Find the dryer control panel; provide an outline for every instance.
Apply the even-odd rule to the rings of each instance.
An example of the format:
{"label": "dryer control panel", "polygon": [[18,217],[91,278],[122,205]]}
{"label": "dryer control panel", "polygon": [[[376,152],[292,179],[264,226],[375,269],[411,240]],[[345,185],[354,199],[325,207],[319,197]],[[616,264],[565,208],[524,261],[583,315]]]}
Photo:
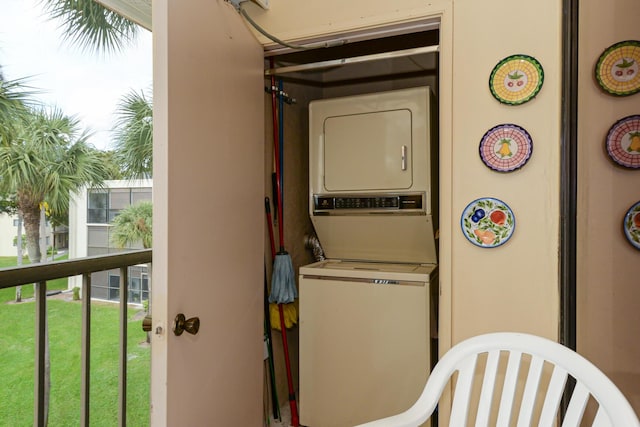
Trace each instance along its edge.
{"label": "dryer control panel", "polygon": [[425,193],[401,194],[395,195],[387,193],[383,194],[347,195],[342,194],[338,195],[314,195],[314,215],[336,215],[376,213],[377,214],[384,213],[425,214]]}

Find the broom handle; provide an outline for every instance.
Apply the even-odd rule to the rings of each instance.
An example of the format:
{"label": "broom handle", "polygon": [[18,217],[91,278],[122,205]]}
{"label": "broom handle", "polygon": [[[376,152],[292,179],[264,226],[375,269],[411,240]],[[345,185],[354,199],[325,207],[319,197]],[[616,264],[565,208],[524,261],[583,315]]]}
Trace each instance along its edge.
{"label": "broom handle", "polygon": [[270,244],[271,251],[272,261],[273,262],[276,253],[274,236],[272,224],[272,219],[270,205],[270,199],[267,197],[265,197],[265,209],[267,220]]}
{"label": "broom handle", "polygon": [[265,318],[264,323],[265,333],[267,337],[268,361],[270,384],[272,395],[271,404],[272,402],[272,410],[274,419],[280,419],[280,411],[275,374],[275,369],[273,355],[272,337],[271,330],[270,313],[268,299],[268,289],[267,282],[266,263],[264,266],[264,296],[263,301]]}
{"label": "broom handle", "polygon": [[[275,76],[271,75],[271,89],[272,101],[273,135],[274,155],[276,171],[276,184],[277,190],[276,201],[278,217],[278,226],[280,251],[284,251],[284,242],[282,222],[282,195],[280,181],[281,171],[279,147],[278,128],[278,114],[276,104],[276,93],[278,89],[276,85]],[[273,59],[270,59],[270,64],[273,68]]]}
{"label": "broom handle", "polygon": [[[278,91],[278,116],[279,122],[278,126],[279,148],[279,155],[280,175],[279,179],[281,200],[280,199],[281,213],[284,213],[284,88],[282,79],[277,79]],[[281,236],[281,246],[285,246],[283,238]],[[281,224],[284,224],[284,219],[282,216]]]}
{"label": "broom handle", "polygon": [[299,420],[297,410],[295,390],[293,384],[289,356],[285,322],[284,317],[283,306],[282,304],[278,304],[282,335],[283,347],[285,358],[286,369],[289,395],[288,397],[290,405],[291,415],[291,422],[293,427],[299,427]]}

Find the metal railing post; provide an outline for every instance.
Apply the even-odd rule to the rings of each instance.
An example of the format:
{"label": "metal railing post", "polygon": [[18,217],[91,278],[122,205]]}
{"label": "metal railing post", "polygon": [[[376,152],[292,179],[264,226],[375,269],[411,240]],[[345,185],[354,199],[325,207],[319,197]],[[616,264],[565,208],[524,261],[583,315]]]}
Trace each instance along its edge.
{"label": "metal railing post", "polygon": [[46,368],[45,364],[46,358],[46,282],[36,282],[34,291],[35,303],[35,368],[34,395],[35,399],[34,406],[34,426],[43,427],[46,425],[47,416],[46,393]]}
{"label": "metal railing post", "polygon": [[128,267],[122,267],[120,270],[120,336],[119,391],[119,427],[126,427],[126,413],[127,391],[127,325],[128,321],[127,317],[128,301]]}
{"label": "metal railing post", "polygon": [[85,273],[82,277],[82,314],[81,337],[82,337],[81,350],[81,426],[86,427],[90,426],[90,354],[91,332],[91,273]]}

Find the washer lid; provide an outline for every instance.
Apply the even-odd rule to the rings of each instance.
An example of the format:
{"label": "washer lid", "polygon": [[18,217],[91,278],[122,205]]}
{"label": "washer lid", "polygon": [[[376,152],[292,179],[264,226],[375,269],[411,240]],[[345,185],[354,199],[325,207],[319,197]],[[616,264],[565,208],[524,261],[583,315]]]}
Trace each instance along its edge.
{"label": "washer lid", "polygon": [[428,282],[433,275],[437,273],[437,266],[434,264],[390,263],[374,262],[350,261],[329,259],[312,264],[300,267],[300,274],[306,276],[319,276],[341,278],[350,278],[355,279],[360,278],[369,279],[392,280],[411,281]]}

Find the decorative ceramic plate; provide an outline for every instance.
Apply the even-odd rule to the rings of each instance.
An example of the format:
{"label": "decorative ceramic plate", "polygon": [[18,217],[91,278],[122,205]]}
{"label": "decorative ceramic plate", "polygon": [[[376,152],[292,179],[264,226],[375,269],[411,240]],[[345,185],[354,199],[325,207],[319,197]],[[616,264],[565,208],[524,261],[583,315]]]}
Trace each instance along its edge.
{"label": "decorative ceramic plate", "polygon": [[480,157],[487,167],[500,172],[509,172],[517,169],[523,166],[529,159],[531,155],[533,146],[531,137],[525,129],[515,124],[502,124],[492,128],[485,133],[481,140],[479,148]]}
{"label": "decorative ceramic plate", "polygon": [[602,53],[597,62],[595,69],[595,76],[600,86],[607,92],[613,95],[620,96],[624,96],[631,95],[640,91],[640,69],[639,65],[640,57],[640,41],[634,40],[629,40],[616,43],[609,47]]}
{"label": "decorative ceramic plate", "polygon": [[615,162],[624,167],[635,169],[640,168],[640,115],[633,115],[624,118],[616,122],[610,129],[606,138],[606,148],[609,155]]}
{"label": "decorative ceramic plate", "polygon": [[494,68],[491,73],[489,81],[489,85],[491,92],[496,99],[502,103],[512,105],[517,105],[525,103],[535,97],[543,85],[544,75],[541,64],[533,57],[526,55],[519,54],[510,56],[500,61]]}
{"label": "decorative ceramic plate", "polygon": [[503,201],[493,198],[480,198],[470,203],[464,210],[461,217],[461,227],[464,235],[470,242],[479,247],[490,248],[499,246],[505,243],[511,236],[515,228],[515,218],[511,209]]}
{"label": "decorative ceramic plate", "polygon": [[632,245],[638,249],[640,249],[640,202],[636,202],[627,212],[625,216],[623,225],[625,234],[627,238]]}

